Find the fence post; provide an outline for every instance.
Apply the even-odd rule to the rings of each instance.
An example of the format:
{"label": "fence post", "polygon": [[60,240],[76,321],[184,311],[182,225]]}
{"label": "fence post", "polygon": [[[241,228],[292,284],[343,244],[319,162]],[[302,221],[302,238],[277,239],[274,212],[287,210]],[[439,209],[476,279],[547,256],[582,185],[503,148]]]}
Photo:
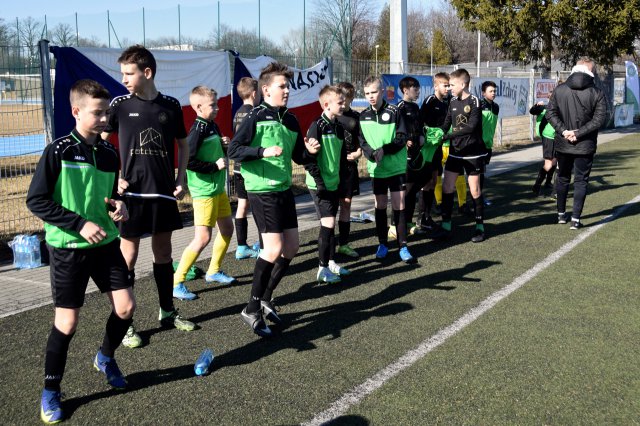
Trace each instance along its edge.
{"label": "fence post", "polygon": [[53,143],[55,131],[53,119],[53,95],[51,77],[51,68],[49,52],[49,41],[45,39],[38,41],[40,60],[40,72],[42,84],[43,120],[45,135],[45,144]]}

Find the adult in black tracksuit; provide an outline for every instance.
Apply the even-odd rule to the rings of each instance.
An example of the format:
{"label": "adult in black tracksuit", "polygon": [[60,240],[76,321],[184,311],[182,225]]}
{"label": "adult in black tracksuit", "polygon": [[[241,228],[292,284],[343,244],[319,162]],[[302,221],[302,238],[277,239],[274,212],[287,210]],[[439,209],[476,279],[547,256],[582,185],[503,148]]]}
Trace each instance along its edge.
{"label": "adult in black tracksuit", "polygon": [[586,197],[588,181],[597,147],[597,140],[598,132],[606,120],[606,103],[603,92],[599,88],[595,87],[594,74],[595,63],[590,58],[582,58],[572,70],[572,73],[564,84],[559,85],[553,92],[548,105],[546,115],[548,122],[556,129],[555,144],[556,154],[558,161],[558,178],[556,186],[557,196],[558,223],[567,223],[565,212],[567,195],[572,171],[574,171],[574,198],[571,222],[571,229],[577,229],[581,226],[580,219]]}

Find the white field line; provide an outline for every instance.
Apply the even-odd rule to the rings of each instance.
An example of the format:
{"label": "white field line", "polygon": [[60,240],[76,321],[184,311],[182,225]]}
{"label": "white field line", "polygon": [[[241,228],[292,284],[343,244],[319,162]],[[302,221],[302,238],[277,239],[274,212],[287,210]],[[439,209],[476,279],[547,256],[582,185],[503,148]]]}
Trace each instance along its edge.
{"label": "white field line", "polygon": [[593,226],[584,229],[572,240],[524,273],[518,277],[510,284],[492,294],[449,326],[441,330],[420,344],[361,384],[357,386],[334,402],[325,410],[315,415],[315,417],[302,425],[322,425],[346,413],[348,409],[382,386],[389,380],[421,359],[474,321],[512,293],[517,290],[565,255],[609,222],[619,216],[632,205],[640,201],[640,195],[625,204]]}

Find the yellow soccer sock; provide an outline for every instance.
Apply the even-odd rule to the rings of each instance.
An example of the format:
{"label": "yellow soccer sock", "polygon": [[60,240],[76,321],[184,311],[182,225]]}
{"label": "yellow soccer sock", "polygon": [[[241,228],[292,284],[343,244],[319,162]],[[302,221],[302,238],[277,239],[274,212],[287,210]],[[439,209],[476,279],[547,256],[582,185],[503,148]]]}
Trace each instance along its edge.
{"label": "yellow soccer sock", "polygon": [[217,273],[220,269],[222,261],[227,250],[230,244],[231,236],[223,236],[222,234],[218,233],[215,238],[212,250],[212,255],[210,264],[206,275],[211,275]]}
{"label": "yellow soccer sock", "polygon": [[436,200],[436,204],[439,205],[442,203],[442,177],[438,175],[436,182],[435,188],[434,191],[434,195]]}
{"label": "yellow soccer sock", "polygon": [[183,253],[178,266],[174,274],[174,278],[173,283],[174,287],[181,283],[185,281],[187,273],[198,257],[199,253],[194,251],[187,247],[183,252]]}
{"label": "yellow soccer sock", "polygon": [[464,175],[459,175],[456,180],[455,184],[458,198],[458,205],[461,206],[465,205],[467,198],[467,187],[465,177]]}

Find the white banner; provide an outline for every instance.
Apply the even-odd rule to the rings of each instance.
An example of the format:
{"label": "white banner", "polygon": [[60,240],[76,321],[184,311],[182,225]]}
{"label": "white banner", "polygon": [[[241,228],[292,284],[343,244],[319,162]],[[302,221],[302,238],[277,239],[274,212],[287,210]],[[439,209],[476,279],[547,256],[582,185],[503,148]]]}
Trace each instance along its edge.
{"label": "white banner", "polygon": [[625,61],[626,73],[626,103],[634,105],[634,113],[637,114],[640,110],[639,106],[640,104],[640,96],[639,94],[640,90],[638,76],[638,71],[636,66],[633,62],[629,61]]}
{"label": "white banner", "polygon": [[[204,85],[216,90],[220,99],[231,94],[231,85],[229,57],[227,52],[205,51],[189,51],[151,50],[156,60],[157,72],[154,79],[156,87],[161,93],[174,97],[184,106],[189,105],[189,95],[195,86]],[[123,51],[119,49],[95,48],[76,48],[80,52],[117,81],[122,82],[122,75],[120,71],[120,65],[117,61]]]}
{"label": "white banner", "polygon": [[482,92],[481,88],[483,82],[489,80],[497,84],[497,95],[495,101],[500,106],[500,118],[509,117],[528,114],[528,103],[530,88],[530,79],[526,78],[510,78],[480,79],[474,78],[472,82],[471,92],[479,98],[482,99]]}
{"label": "white banner", "polygon": [[[323,86],[330,84],[329,66],[328,57],[317,64],[309,68],[301,69],[289,67],[294,73],[293,77],[290,81],[290,92],[287,107],[291,109],[318,102],[318,95]],[[267,56],[260,56],[254,59],[240,58],[251,75],[253,79],[258,79],[261,71],[265,67],[270,63],[276,61],[272,58]]]}
{"label": "white banner", "polygon": [[557,84],[556,80],[548,79],[536,79],[534,85],[534,103],[543,102],[547,104],[550,98],[551,94],[555,88]]}
{"label": "white banner", "polygon": [[633,124],[634,110],[634,105],[630,104],[615,105],[614,120],[614,127],[622,127],[629,126]]}

